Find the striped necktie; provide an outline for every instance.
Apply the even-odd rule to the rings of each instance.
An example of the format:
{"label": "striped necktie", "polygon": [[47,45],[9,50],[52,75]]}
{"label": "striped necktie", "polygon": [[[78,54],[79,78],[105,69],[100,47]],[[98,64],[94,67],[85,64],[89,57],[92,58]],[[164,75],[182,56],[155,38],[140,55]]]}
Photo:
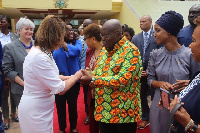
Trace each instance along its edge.
{"label": "striped necktie", "polygon": [[145,60],[145,51],[147,46],[148,38],[148,33],[146,31],[144,34],[144,41],[143,54],[143,63]]}

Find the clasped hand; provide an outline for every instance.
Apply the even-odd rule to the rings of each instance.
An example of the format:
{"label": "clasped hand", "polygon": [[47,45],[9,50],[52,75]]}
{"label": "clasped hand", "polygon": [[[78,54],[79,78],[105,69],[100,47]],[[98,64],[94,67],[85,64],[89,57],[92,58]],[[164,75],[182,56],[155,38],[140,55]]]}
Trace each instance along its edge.
{"label": "clasped hand", "polygon": [[176,80],[176,83],[172,84],[171,84],[167,82],[162,82],[160,88],[162,88],[169,91],[179,92],[185,88],[189,83],[189,80]]}
{"label": "clasped hand", "polygon": [[81,70],[81,71],[83,75],[80,79],[79,79],[81,83],[86,85],[90,84],[90,83],[92,79],[92,74],[90,70],[86,68],[85,70]]}

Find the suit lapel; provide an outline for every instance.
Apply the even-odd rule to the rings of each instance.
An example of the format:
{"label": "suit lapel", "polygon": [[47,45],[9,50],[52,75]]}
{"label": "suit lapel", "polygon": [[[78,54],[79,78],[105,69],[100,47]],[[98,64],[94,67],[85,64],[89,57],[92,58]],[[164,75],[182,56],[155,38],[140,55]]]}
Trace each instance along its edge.
{"label": "suit lapel", "polygon": [[140,36],[139,40],[143,40],[141,41],[142,51],[144,48],[144,42],[143,33],[142,31],[140,35],[139,38]]}
{"label": "suit lapel", "polygon": [[20,41],[19,40],[18,38],[16,41],[16,45],[21,53],[25,56],[27,55],[27,51],[25,49],[22,45]]}
{"label": "suit lapel", "polygon": [[11,41],[12,42],[16,40],[16,36],[12,33],[10,33],[10,37]]}

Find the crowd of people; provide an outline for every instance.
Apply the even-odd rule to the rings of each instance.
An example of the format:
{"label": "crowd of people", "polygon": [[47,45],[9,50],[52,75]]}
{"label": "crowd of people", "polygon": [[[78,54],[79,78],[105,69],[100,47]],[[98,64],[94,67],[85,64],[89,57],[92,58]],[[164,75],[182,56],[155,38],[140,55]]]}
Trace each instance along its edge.
{"label": "crowd of people", "polygon": [[[54,103],[56,104],[59,127],[59,133],[65,133],[66,129],[66,103],[67,101],[70,126],[70,133],[78,133],[77,126],[78,113],[77,110],[77,101],[81,85],[83,87],[86,118],[84,124],[89,124],[89,133],[136,133],[136,130],[144,130],[149,124],[151,133],[200,133],[200,110],[199,106],[200,100],[200,93],[199,89],[200,81],[200,5],[196,4],[189,9],[188,19],[190,24],[183,28],[184,23],[183,16],[177,12],[173,11],[167,11],[161,15],[153,26],[151,15],[145,15],[140,18],[140,27],[142,32],[135,35],[135,31],[126,24],[122,25],[120,21],[116,19],[103,19],[99,25],[94,23],[91,19],[85,19],[78,29],[75,29],[72,24],[66,23],[55,15],[49,15],[44,18],[33,38],[35,26],[31,20],[25,17],[20,19],[16,24],[16,33],[11,33],[11,19],[5,15],[0,16],[0,56],[1,74],[0,91],[1,105],[3,117],[3,129],[6,130],[10,128],[10,118],[19,123],[22,133],[53,133],[53,119]],[[9,114],[9,109],[8,98],[10,98],[11,112]],[[151,95],[151,100],[147,100],[147,95]],[[152,102],[149,108],[150,101]]]}

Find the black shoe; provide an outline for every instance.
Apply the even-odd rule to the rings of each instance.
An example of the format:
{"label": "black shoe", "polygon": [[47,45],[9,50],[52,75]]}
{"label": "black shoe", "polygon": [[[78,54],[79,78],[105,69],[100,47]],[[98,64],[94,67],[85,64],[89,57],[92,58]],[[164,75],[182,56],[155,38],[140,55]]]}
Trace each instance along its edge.
{"label": "black shoe", "polygon": [[71,133],[78,133],[77,129],[71,129]]}
{"label": "black shoe", "polygon": [[19,122],[19,118],[17,117],[14,118],[13,116],[11,119],[16,122]]}
{"label": "black shoe", "polygon": [[87,116],[84,123],[86,125],[90,124],[89,123],[89,116]]}
{"label": "black shoe", "polygon": [[10,126],[9,123],[7,123],[3,125],[4,129],[4,130],[8,130]]}

